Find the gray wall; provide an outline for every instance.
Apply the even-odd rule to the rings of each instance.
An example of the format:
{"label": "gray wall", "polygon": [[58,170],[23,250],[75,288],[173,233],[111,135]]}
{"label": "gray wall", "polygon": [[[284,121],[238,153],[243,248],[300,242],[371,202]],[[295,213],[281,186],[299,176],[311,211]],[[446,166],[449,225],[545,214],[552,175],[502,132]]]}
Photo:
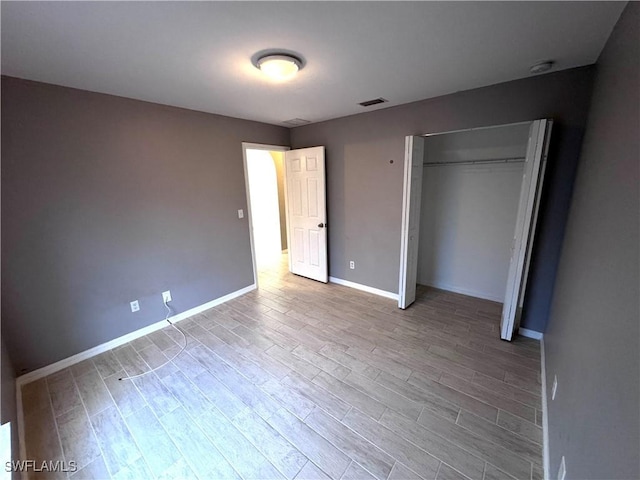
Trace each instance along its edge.
{"label": "gray wall", "polygon": [[640,23],[640,4],[630,1],[598,61],[598,74],[561,257],[548,331],[545,335],[547,386],[548,393],[556,373],[558,378],[557,396],[553,402],[549,396],[550,474],[555,479],[562,454],[566,457],[567,479],[640,478],[639,318],[639,280],[640,158],[639,134],[640,130],[640,41],[638,30]]}
{"label": "gray wall", "polygon": [[[6,77],[2,77],[2,309],[3,334],[18,373],[42,367],[165,318],[160,292],[171,289],[174,309],[179,313],[254,283],[247,218],[237,219],[238,208],[247,210],[241,142],[289,144],[289,130],[285,128]],[[142,310],[132,315],[129,301],[138,299]]]}
{"label": "gray wall", "polygon": [[[326,145],[330,275],[388,291],[397,292],[399,268],[404,139],[406,135],[430,133],[548,118],[555,120],[547,177],[542,200],[538,232],[522,326],[537,331],[545,329],[575,171],[582,141],[592,84],[593,67],[584,67],[491,86],[372,112],[295,128],[291,132],[292,147],[297,148],[318,145]],[[349,270],[349,260],[356,260],[356,270]]]}

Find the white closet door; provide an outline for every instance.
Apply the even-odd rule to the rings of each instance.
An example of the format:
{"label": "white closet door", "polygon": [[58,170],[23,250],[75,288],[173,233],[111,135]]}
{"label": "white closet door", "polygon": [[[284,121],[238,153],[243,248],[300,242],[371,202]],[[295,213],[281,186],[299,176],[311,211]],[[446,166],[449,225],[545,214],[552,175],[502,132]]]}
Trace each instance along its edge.
{"label": "white closet door", "polygon": [[546,163],[549,139],[552,124],[551,120],[537,120],[531,124],[518,210],[505,296],[501,321],[501,339],[510,341],[513,335],[519,326],[520,317],[522,309],[532,247],[536,228],[539,200],[543,182]]}
{"label": "white closet door", "polygon": [[401,251],[399,289],[399,308],[405,309],[415,301],[417,276],[420,221],[421,195],[424,157],[425,138],[420,136],[407,136],[405,142],[405,154],[403,208],[402,219]]}

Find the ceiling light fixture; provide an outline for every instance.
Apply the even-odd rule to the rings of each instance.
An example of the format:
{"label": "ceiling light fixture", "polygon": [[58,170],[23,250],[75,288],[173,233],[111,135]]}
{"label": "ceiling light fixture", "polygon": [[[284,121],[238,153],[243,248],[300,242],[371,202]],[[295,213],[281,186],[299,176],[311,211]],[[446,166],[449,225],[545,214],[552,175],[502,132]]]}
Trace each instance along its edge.
{"label": "ceiling light fixture", "polygon": [[551,69],[553,66],[555,62],[553,61],[545,61],[534,64],[530,68],[531,75],[532,74],[538,74],[543,73]]}
{"label": "ceiling light fixture", "polygon": [[258,68],[266,75],[271,78],[278,81],[285,81],[293,78],[302,67],[303,64],[301,59],[288,53],[269,53],[269,54],[259,57],[254,64]]}

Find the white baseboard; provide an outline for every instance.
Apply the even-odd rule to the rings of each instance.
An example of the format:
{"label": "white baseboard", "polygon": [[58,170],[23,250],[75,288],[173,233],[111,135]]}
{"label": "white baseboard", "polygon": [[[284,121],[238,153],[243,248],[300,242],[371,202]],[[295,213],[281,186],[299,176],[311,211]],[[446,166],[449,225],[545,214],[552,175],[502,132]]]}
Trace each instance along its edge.
{"label": "white baseboard", "polygon": [[[19,391],[22,385],[44,377],[99,354],[125,344],[131,341],[163,328],[167,326],[167,322],[162,320],[110,341],[89,349],[67,358],[28,373],[21,376],[16,379],[16,387]],[[188,310],[168,318],[174,323],[178,322],[221,304],[256,289],[256,283]]]}
{"label": "white baseboard", "polygon": [[528,329],[524,328],[519,328],[518,330],[518,334],[525,337],[538,340],[542,340],[543,338],[543,333]]}
{"label": "white baseboard", "polygon": [[493,301],[500,303],[504,303],[504,297],[500,297],[491,295],[481,292],[474,290],[462,288],[446,284],[442,284],[430,282],[424,282],[418,281],[418,284],[455,293],[457,293],[477,298]]}
{"label": "white baseboard", "polygon": [[386,291],[365,285],[334,277],[329,276],[329,282],[345,286],[363,291],[369,293],[398,301],[398,294]]}
{"label": "white baseboard", "polygon": [[541,370],[542,398],[543,426],[542,424],[543,432],[543,460],[544,480],[550,480],[550,467],[549,432],[548,409],[547,392],[545,351],[543,338],[541,338],[540,348],[541,352]]}

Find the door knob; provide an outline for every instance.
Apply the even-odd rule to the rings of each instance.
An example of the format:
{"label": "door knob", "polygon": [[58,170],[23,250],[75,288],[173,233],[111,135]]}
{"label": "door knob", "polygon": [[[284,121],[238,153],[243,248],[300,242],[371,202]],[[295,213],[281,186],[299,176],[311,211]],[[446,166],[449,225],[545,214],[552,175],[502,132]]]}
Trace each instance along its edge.
{"label": "door knob", "polygon": [[325,227],[325,224],[323,223],[321,223],[317,225],[319,226],[317,227],[321,228]]}

